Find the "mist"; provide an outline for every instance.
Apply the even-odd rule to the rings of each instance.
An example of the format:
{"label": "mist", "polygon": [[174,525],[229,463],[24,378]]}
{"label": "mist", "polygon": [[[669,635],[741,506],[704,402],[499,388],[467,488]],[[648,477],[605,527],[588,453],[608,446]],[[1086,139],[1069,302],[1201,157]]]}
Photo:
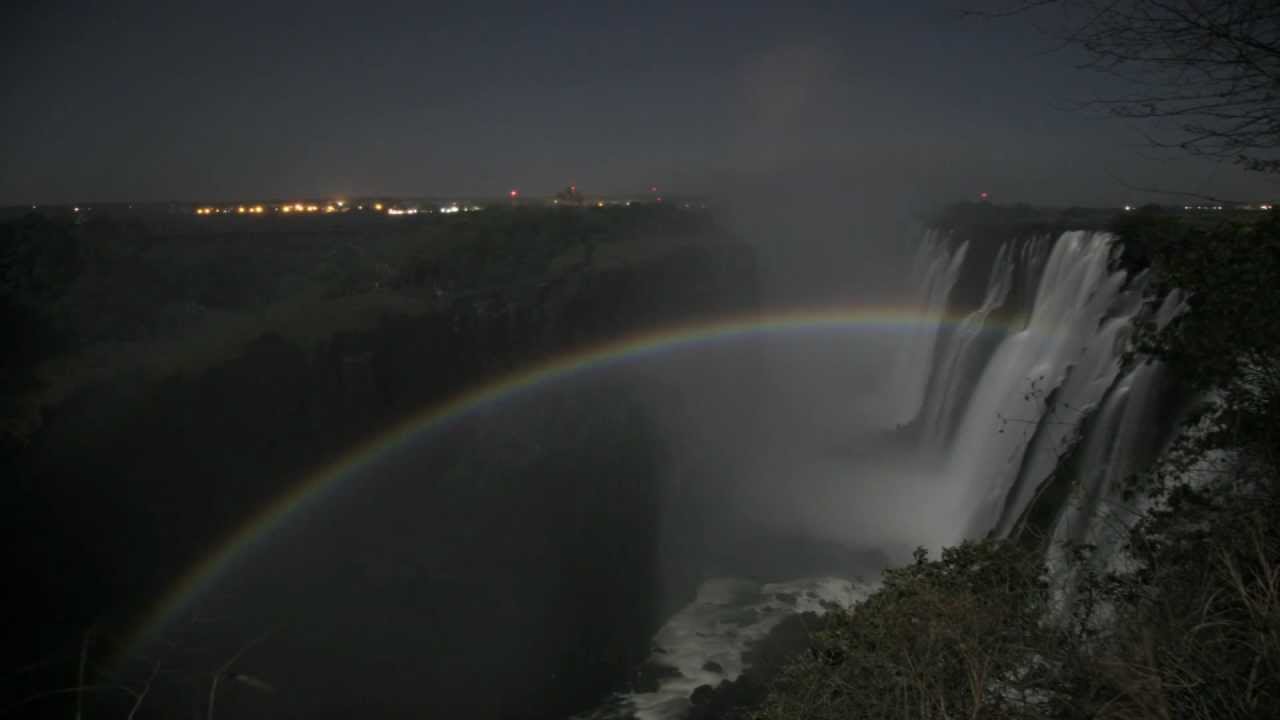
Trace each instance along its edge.
{"label": "mist", "polygon": [[[970,19],[943,3],[779,6],[387,6],[228,7],[216,14],[155,4],[118,9],[73,2],[22,6],[6,29],[0,96],[17,111],[0,118],[0,238],[5,244],[0,311],[10,328],[0,470],[16,479],[6,527],[27,612],[11,615],[12,666],[26,668],[0,698],[64,716],[83,694],[64,692],[83,675],[111,692],[89,700],[95,715],[178,716],[223,717],[470,717],[486,719],[678,720],[688,714],[695,691],[740,677],[752,647],[785,623],[850,606],[873,591],[881,571],[928,550],[1007,531],[1035,513],[1064,448],[1076,437],[1090,452],[1061,476],[1103,498],[1113,480],[1106,457],[1155,454],[1182,406],[1149,402],[1170,387],[1164,370],[1121,361],[1134,328],[1178,311],[1146,301],[1151,278],[1118,262],[1112,219],[1173,189],[1255,200],[1275,184],[1201,159],[1147,152],[1143,132],[1080,106],[1118,87],[1022,24]],[[1088,539],[1088,520],[1044,531]]]}

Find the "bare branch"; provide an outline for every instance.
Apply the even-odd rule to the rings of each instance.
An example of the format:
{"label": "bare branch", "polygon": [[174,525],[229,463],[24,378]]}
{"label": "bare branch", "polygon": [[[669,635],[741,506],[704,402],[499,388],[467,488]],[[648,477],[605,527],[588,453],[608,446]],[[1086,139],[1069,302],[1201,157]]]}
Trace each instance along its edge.
{"label": "bare branch", "polygon": [[134,720],[137,713],[149,693],[162,665],[162,661],[157,660],[153,665],[150,673],[144,682],[140,690],[133,692],[134,701],[126,720]]}
{"label": "bare branch", "polygon": [[1037,9],[1052,5],[1058,4],[1061,0],[1028,0],[1030,1],[996,10],[984,10],[962,9],[961,14],[965,17],[975,17],[987,19],[1003,18],[1027,14]]}
{"label": "bare branch", "polygon": [[1062,44],[1082,50],[1086,56],[1082,68],[1116,77],[1134,88],[1130,94],[1092,99],[1083,104],[1119,117],[1141,120],[1173,119],[1183,121],[1176,128],[1163,131],[1153,146],[1176,149],[1197,156],[1226,159],[1247,170],[1280,173],[1280,14],[1272,4],[1246,0],[1026,0],[1011,7],[990,11],[968,11],[964,14],[988,19],[1030,14],[1052,5],[1063,12],[1055,34]]}
{"label": "bare branch", "polygon": [[[85,674],[91,637],[95,629],[91,626],[83,633],[78,665],[76,687],[81,688],[85,687]],[[76,720],[82,720],[83,716],[83,692],[77,692],[76,697],[76,709],[75,716]]]}
{"label": "bare branch", "polygon": [[274,630],[268,630],[244,644],[215,671],[211,682],[206,715],[207,720],[214,720],[214,713],[216,696],[221,680],[228,675],[230,669],[246,652],[266,639]]}
{"label": "bare branch", "polygon": [[1163,188],[1137,186],[1129,183],[1108,170],[1108,175],[1114,180],[1130,191],[1181,197],[1187,197],[1220,204],[1244,204],[1239,201],[1220,198],[1215,196],[1199,193],[1171,190]]}

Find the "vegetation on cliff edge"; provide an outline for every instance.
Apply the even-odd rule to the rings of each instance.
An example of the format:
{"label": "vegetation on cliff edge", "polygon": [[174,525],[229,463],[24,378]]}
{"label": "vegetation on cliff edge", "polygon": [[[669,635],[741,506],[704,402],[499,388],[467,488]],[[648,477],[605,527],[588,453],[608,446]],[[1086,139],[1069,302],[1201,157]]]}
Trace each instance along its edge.
{"label": "vegetation on cliff edge", "polygon": [[1185,310],[1165,327],[1140,327],[1129,362],[1163,362],[1187,389],[1207,399],[1189,427],[1148,474],[1131,479],[1125,497],[1138,511],[1126,534],[1123,555],[1103,561],[1087,545],[1065,548],[1076,568],[1069,587],[1054,587],[1039,556],[996,539],[949,548],[933,561],[920,552],[912,565],[887,572],[884,589],[850,612],[831,614],[802,653],[776,678],[765,702],[739,715],[760,720],[839,718],[1280,718],[1280,397],[1280,219],[1273,211],[1256,222],[1195,225],[1149,211],[1122,219],[1114,228],[1127,246],[1121,262],[1132,270],[1151,269],[1161,292],[1176,288],[1186,293]]}

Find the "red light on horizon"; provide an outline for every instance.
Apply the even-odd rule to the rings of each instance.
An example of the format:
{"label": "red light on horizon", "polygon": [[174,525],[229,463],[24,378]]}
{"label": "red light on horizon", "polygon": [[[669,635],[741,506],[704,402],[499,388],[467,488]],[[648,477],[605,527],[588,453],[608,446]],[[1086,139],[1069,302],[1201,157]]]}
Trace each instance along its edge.
{"label": "red light on horizon", "polygon": [[510,197],[515,198],[519,196],[518,190],[511,190],[510,193]]}

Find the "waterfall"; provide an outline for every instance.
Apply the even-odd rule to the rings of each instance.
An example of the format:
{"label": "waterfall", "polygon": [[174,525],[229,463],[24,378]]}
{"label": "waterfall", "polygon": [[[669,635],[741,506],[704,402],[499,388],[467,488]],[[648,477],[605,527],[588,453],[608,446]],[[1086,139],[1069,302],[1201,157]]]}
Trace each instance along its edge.
{"label": "waterfall", "polygon": [[988,319],[993,311],[1003,307],[1012,286],[1014,266],[1009,243],[1001,244],[991,271],[982,305],[974,312],[965,317],[950,337],[945,351],[940,356],[940,363],[933,380],[935,391],[930,393],[927,406],[922,417],[924,437],[931,447],[937,448],[948,439],[957,409],[968,399],[971,386],[967,381],[985,360],[982,338]]}
{"label": "waterfall", "polygon": [[[1106,232],[1069,231],[1054,238],[1006,239],[988,264],[966,266],[968,244],[949,248],[944,235],[928,233],[917,261],[918,301],[930,319],[952,316],[950,293],[964,277],[986,277],[982,302],[946,333],[930,325],[927,339],[910,337],[895,362],[895,392],[905,387],[904,373],[914,373],[919,395],[903,394],[902,413],[918,423],[920,451],[937,456],[936,499],[955,509],[950,527],[940,528],[936,543],[1011,532],[1066,450],[1079,438],[1088,477],[1080,480],[1079,509],[1062,513],[1055,532],[1065,537],[1091,539],[1097,531],[1087,518],[1099,502],[1112,495],[1117,481],[1153,457],[1151,398],[1162,376],[1159,366],[1144,365],[1125,371],[1121,362],[1136,323],[1153,313],[1144,302],[1149,278],[1113,268],[1115,238]],[[1155,314],[1165,323],[1176,309],[1167,300]],[[1090,436],[1078,438],[1092,416]]]}
{"label": "waterfall", "polygon": [[[1108,233],[1075,231],[1049,236],[958,239],[944,231],[926,233],[909,277],[916,293],[909,326],[885,375],[886,400],[891,404],[882,425],[898,441],[869,451],[877,460],[842,467],[832,482],[802,485],[803,471],[788,480],[798,491],[812,494],[810,525],[858,526],[852,536],[890,551],[947,545],[990,534],[1006,537],[1024,524],[1030,506],[1044,522],[1037,529],[1053,540],[1086,542],[1102,548],[1101,563],[1124,535],[1107,530],[1126,527],[1135,515],[1121,503],[1124,478],[1147,467],[1167,444],[1180,420],[1177,399],[1170,404],[1168,374],[1159,363],[1124,364],[1137,323],[1166,324],[1183,305],[1176,291],[1152,307],[1149,277],[1115,268],[1116,238]],[[745,639],[758,638],[793,606],[779,607],[774,601],[794,595],[744,591],[745,601],[725,596],[725,587],[743,588],[742,582],[710,579],[694,602],[670,619],[656,635],[652,664],[671,669],[666,679],[644,692],[621,693],[585,718],[684,718],[698,684],[730,679],[744,666]],[[788,581],[806,589],[806,602],[827,597],[862,599],[877,586],[826,578]],[[1057,543],[1049,548],[1047,560],[1064,580],[1070,578]],[[745,625],[739,625],[744,601],[753,609]],[[850,494],[831,491],[848,486]]]}
{"label": "waterfall", "polygon": [[921,322],[912,324],[897,353],[898,360],[890,386],[899,402],[897,415],[888,419],[897,424],[905,424],[915,419],[925,399],[926,385],[921,378],[928,378],[931,372],[935,349],[948,309],[948,301],[966,257],[968,244],[962,243],[953,249],[946,237],[935,231],[929,231],[915,259],[911,273],[912,284],[921,288],[923,301],[920,305]]}
{"label": "waterfall", "polygon": [[[1023,454],[1035,430],[1047,419],[1045,401],[1096,337],[1096,327],[1124,282],[1124,273],[1106,274],[1111,244],[1110,236],[1067,232],[1056,244],[1042,276],[1027,327],[1003,340],[978,380],[948,453],[952,476],[961,484],[961,493],[971,505],[967,535],[981,534],[991,528],[1016,481]],[[1061,401],[1077,406],[1076,398],[1062,397]]]}
{"label": "waterfall", "polygon": [[[1169,441],[1177,418],[1164,417],[1164,422],[1157,422],[1154,415],[1160,412],[1159,399],[1167,393],[1167,374],[1163,365],[1152,362],[1134,365],[1111,389],[1088,430],[1081,439],[1080,451],[1070,479],[1071,494],[1060,510],[1048,551],[1050,566],[1060,568],[1066,565],[1060,549],[1065,541],[1095,546],[1097,558],[1113,557],[1123,539],[1125,531],[1144,508],[1136,502],[1123,499],[1123,481],[1129,476],[1150,466]],[[1165,297],[1153,317],[1157,327],[1163,327],[1184,308],[1184,296],[1176,290]]]}

